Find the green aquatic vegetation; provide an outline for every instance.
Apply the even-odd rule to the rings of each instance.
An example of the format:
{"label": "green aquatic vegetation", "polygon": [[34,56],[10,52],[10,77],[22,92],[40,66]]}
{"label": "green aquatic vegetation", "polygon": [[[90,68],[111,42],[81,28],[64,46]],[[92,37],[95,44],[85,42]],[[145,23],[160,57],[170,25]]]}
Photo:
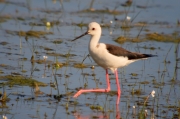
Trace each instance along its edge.
{"label": "green aquatic vegetation", "polygon": [[2,46],[9,44],[8,42],[0,42],[0,45],[4,45]]}
{"label": "green aquatic vegetation", "polygon": [[140,38],[127,38],[123,36],[121,36],[117,38],[116,37],[115,42],[116,42],[120,44],[122,44],[126,42],[136,42],[134,43],[138,42],[142,42],[143,40],[138,39]]}
{"label": "green aquatic vegetation", "polygon": [[29,25],[32,26],[45,26],[44,23],[42,23],[30,22]]}
{"label": "green aquatic vegetation", "polygon": [[141,40],[138,38],[134,38],[130,39],[130,42],[134,42],[135,43],[144,41],[143,40],[142,38]]}
{"label": "green aquatic vegetation", "polygon": [[44,50],[49,51],[54,51],[54,49],[46,47],[44,47]]}
{"label": "green aquatic vegetation", "polygon": [[58,9],[57,10],[55,9],[46,9],[48,8],[44,9],[42,8],[38,10],[41,12],[52,14],[52,13],[54,14],[58,14],[62,11]]}
{"label": "green aquatic vegetation", "polygon": [[131,31],[129,30],[133,27],[131,26],[129,26],[126,24],[124,25],[122,25],[121,28],[123,31]]}
{"label": "green aquatic vegetation", "polygon": [[66,53],[68,54],[64,54],[61,56],[68,58],[73,56],[77,56],[74,54]]}
{"label": "green aquatic vegetation", "polygon": [[54,21],[50,22],[45,19],[41,21],[39,22],[41,23],[37,22],[30,22],[29,25],[32,26],[40,26],[53,27],[55,25],[59,25],[61,23],[58,21]]}
{"label": "green aquatic vegetation", "polygon": [[139,83],[141,84],[149,84],[151,82],[145,81],[141,82]]}
{"label": "green aquatic vegetation", "polygon": [[87,68],[87,66],[85,64],[81,63],[75,63],[74,66],[76,68]]}
{"label": "green aquatic vegetation", "polygon": [[[156,48],[152,46],[151,47],[144,45],[146,46],[140,47],[140,48],[153,50],[158,49]],[[159,49],[161,48],[157,48]]]}
{"label": "green aquatic vegetation", "polygon": [[117,95],[117,91],[110,91],[105,94],[107,94],[111,96]]}
{"label": "green aquatic vegetation", "polygon": [[53,63],[53,67],[58,68],[60,68],[64,66],[64,64],[59,62],[55,62],[57,63]]}
{"label": "green aquatic vegetation", "polygon": [[27,58],[23,57],[25,58],[20,58],[21,61],[27,61]]}
{"label": "green aquatic vegetation", "polygon": [[138,90],[132,90],[131,94],[134,95],[134,94],[137,95],[141,95],[142,94],[142,90],[140,89],[136,89]]}
{"label": "green aquatic vegetation", "polygon": [[146,39],[151,40],[162,42],[180,42],[180,37],[174,36],[174,32],[173,34],[167,34],[153,33],[150,33],[146,34]]}
{"label": "green aquatic vegetation", "polygon": [[53,34],[52,32],[40,31],[32,31],[34,30],[26,31],[16,31],[6,30],[6,33],[13,35],[17,35],[27,37],[33,37],[40,38],[42,36]]}
{"label": "green aquatic vegetation", "polygon": [[90,109],[95,110],[103,111],[103,107],[99,105],[92,105],[91,104]]}
{"label": "green aquatic vegetation", "polygon": [[[148,23],[146,22],[137,22],[139,23],[135,23],[134,26],[138,27],[142,27],[147,26]],[[148,31],[148,29],[145,30]]]}
{"label": "green aquatic vegetation", "polygon": [[132,76],[138,76],[138,74],[134,73],[129,74]]}
{"label": "green aquatic vegetation", "polygon": [[116,39],[114,40],[117,42],[121,44],[124,44],[122,43],[126,42],[127,38],[123,36],[121,36]]}
{"label": "green aquatic vegetation", "polygon": [[4,73],[1,69],[0,72],[0,74],[3,74]]}
{"label": "green aquatic vegetation", "polygon": [[25,19],[21,17],[17,17],[17,20],[24,21],[25,21]]}
{"label": "green aquatic vegetation", "polygon": [[71,57],[76,56],[75,54],[71,54],[67,53],[69,54],[64,54],[53,52],[49,52],[45,54],[48,54],[46,55],[53,56],[59,56],[67,58],[67,57]]}
{"label": "green aquatic vegetation", "polygon": [[36,37],[39,38],[41,36],[52,34],[54,34],[52,32],[38,31],[33,31],[31,30],[26,32],[26,36]]}
{"label": "green aquatic vegetation", "polygon": [[63,41],[61,39],[57,39],[57,40],[52,41],[52,43],[57,44],[61,44]]}
{"label": "green aquatic vegetation", "polygon": [[7,15],[1,15],[0,18],[0,23],[7,22],[10,18],[11,20],[11,17]]}
{"label": "green aquatic vegetation", "polygon": [[3,95],[0,91],[0,95],[3,97],[0,98],[0,102],[6,102],[10,100],[7,95],[6,92],[3,92]]}
{"label": "green aquatic vegetation", "polygon": [[41,64],[52,63],[52,61],[48,60],[41,59],[35,60],[34,59],[30,61],[34,63],[35,62],[39,64]]}
{"label": "green aquatic vegetation", "polygon": [[[165,34],[153,33],[149,33],[145,35],[145,39],[144,37],[142,38],[140,38],[136,37],[132,38],[121,36],[117,37],[115,40],[115,42],[122,44],[126,42],[135,42],[135,43],[139,42],[143,42],[148,40],[152,40],[162,42],[173,42],[177,43],[180,42],[180,38],[179,34],[175,33],[169,34]],[[145,46],[141,48],[153,50],[157,49],[154,47],[149,47]]]}
{"label": "green aquatic vegetation", "polygon": [[5,91],[4,90],[3,95],[0,91],[0,95],[2,95],[0,99],[1,104],[0,107],[1,108],[8,108],[8,105],[7,107],[6,102],[10,101],[10,97],[9,99],[8,97]]}
{"label": "green aquatic vegetation", "polygon": [[13,75],[6,75],[4,76],[0,76],[0,80],[7,81],[5,82],[0,84],[1,85],[7,85],[11,86],[15,85],[28,86],[34,86],[35,82],[38,86],[46,86],[48,85],[42,82],[40,82],[36,80],[29,77],[27,77],[20,75],[15,75],[17,76]]}
{"label": "green aquatic vegetation", "polygon": [[145,110],[141,110],[138,115],[138,119],[146,119],[146,115],[147,117],[146,113],[147,114]]}
{"label": "green aquatic vegetation", "polygon": [[97,10],[93,9],[86,9],[79,12],[82,13],[96,13],[97,14],[102,13],[106,14],[119,15],[125,13],[122,11],[113,10],[105,9],[101,9]]}
{"label": "green aquatic vegetation", "polygon": [[130,0],[126,1],[126,2],[121,4],[121,6],[126,7],[130,7],[132,4],[132,2],[133,1]]}
{"label": "green aquatic vegetation", "polygon": [[62,56],[64,55],[59,53],[53,52],[47,52],[46,54],[50,56]]}
{"label": "green aquatic vegetation", "polygon": [[84,23],[81,22],[81,23],[74,24],[81,28],[83,27],[87,27],[89,25]]}
{"label": "green aquatic vegetation", "polygon": [[9,65],[4,64],[0,64],[1,67],[7,67]]}
{"label": "green aquatic vegetation", "polygon": [[28,71],[24,70],[21,70],[22,73],[26,73]]}

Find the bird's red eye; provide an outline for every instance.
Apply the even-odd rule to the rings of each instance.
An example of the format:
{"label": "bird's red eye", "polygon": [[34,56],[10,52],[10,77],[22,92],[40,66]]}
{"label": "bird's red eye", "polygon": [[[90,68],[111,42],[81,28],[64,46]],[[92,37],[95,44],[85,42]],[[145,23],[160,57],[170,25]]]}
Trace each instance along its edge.
{"label": "bird's red eye", "polygon": [[95,28],[92,28],[92,30],[95,30]]}

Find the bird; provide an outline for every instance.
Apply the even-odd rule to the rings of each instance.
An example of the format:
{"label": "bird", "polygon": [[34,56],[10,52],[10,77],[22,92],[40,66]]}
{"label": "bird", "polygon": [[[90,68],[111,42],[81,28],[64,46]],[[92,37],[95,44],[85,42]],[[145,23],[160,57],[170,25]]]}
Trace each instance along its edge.
{"label": "bird", "polygon": [[110,86],[110,82],[109,77],[108,70],[110,70],[114,73],[116,81],[117,89],[117,97],[116,104],[120,104],[119,103],[121,92],[121,90],[118,77],[118,70],[116,69],[124,67],[136,61],[143,59],[147,59],[149,57],[153,57],[157,55],[147,54],[143,54],[129,51],[121,47],[110,44],[100,43],[99,41],[102,33],[100,24],[99,24],[96,22],[90,22],[88,26],[88,30],[83,34],[79,36],[72,40],[73,41],[74,41],[86,35],[91,35],[91,38],[90,38],[88,47],[89,53],[93,60],[100,66],[105,69],[106,73],[106,78],[107,88],[105,89],[80,89],[73,97],[75,98],[82,94],[82,93],[89,92],[108,92],[111,90]]}

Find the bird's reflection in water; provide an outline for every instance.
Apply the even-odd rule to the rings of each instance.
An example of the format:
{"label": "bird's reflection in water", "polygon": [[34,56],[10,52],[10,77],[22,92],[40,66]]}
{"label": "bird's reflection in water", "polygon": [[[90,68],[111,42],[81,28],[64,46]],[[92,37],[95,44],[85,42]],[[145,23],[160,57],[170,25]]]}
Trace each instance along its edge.
{"label": "bird's reflection in water", "polygon": [[[76,111],[78,112],[74,113],[74,115],[75,119],[90,119],[94,118],[101,119],[111,119],[112,117],[116,119],[120,119],[121,117],[119,108],[120,104],[119,105],[115,104],[116,108],[116,110],[114,110],[115,116],[114,114],[111,118],[110,115],[109,109],[107,112],[100,112],[100,111],[96,113],[93,112],[88,115],[89,114],[85,115],[84,115],[82,111],[80,112]],[[118,101],[118,96],[117,99]]]}

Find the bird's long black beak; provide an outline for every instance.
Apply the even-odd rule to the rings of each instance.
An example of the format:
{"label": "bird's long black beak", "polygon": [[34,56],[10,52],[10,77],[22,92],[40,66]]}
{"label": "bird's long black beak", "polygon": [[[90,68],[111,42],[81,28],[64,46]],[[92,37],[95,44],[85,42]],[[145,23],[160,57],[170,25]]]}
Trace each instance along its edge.
{"label": "bird's long black beak", "polygon": [[79,36],[72,40],[70,41],[74,41],[88,34],[88,31],[83,34]]}

